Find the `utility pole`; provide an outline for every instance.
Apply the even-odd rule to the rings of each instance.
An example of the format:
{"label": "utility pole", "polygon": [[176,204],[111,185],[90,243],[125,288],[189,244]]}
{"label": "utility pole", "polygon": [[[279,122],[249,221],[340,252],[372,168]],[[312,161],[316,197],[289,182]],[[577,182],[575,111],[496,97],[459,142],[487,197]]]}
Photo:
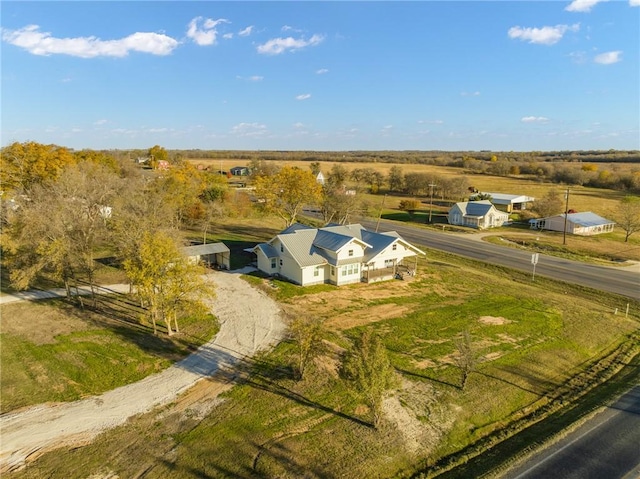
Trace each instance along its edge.
{"label": "utility pole", "polygon": [[379,226],[382,212],[387,195],[388,194],[385,194],[382,201],[379,212],[379,214],[376,225],[375,231],[377,234]]}
{"label": "utility pole", "polygon": [[432,184],[427,185],[430,187],[430,203],[429,216],[428,221],[430,225],[432,222],[432,215],[433,197],[434,187],[438,185]]}
{"label": "utility pole", "polygon": [[568,209],[569,201],[569,187],[567,187],[565,195],[565,201],[566,199],[565,208],[564,222],[563,235],[563,245],[566,245],[566,239],[567,219],[568,213],[569,207]]}

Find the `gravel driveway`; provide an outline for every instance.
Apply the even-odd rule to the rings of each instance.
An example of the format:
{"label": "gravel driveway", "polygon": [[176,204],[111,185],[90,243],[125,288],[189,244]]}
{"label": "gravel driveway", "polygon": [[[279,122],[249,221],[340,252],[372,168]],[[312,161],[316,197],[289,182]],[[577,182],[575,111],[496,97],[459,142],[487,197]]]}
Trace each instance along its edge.
{"label": "gravel driveway", "polygon": [[55,448],[88,443],[99,433],[124,423],[132,416],[147,412],[154,408],[171,402],[201,379],[221,370],[232,368],[242,359],[253,355],[256,351],[275,344],[283,337],[285,326],[277,304],[262,292],[253,288],[239,276],[244,270],[229,272],[215,272],[206,277],[216,285],[216,298],[211,303],[211,312],[219,318],[221,328],[215,339],[204,345],[196,352],[162,372],[148,377],[138,382],[112,390],[101,395],[69,403],[45,404],[0,416],[0,473],[20,468],[29,460]]}

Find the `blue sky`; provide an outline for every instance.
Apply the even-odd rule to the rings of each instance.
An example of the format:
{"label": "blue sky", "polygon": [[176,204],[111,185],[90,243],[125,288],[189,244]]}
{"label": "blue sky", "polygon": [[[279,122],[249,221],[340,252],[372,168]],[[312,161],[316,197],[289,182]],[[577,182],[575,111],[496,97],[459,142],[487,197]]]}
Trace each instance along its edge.
{"label": "blue sky", "polygon": [[591,0],[551,1],[314,2],[15,2],[1,1],[1,144],[30,140],[79,148],[146,148],[158,144],[170,149],[323,150],[489,150],[502,151],[614,149],[640,149],[640,0],[610,1]]}

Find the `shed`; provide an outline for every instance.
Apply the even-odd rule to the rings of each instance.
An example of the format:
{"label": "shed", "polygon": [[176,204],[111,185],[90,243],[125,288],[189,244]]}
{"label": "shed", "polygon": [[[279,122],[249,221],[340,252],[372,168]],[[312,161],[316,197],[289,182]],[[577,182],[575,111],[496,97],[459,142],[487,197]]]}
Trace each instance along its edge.
{"label": "shed", "polygon": [[[615,222],[609,220],[591,212],[583,212],[581,213],[569,213],[566,217],[566,232],[574,235],[587,236],[611,232],[614,230]],[[535,219],[530,220],[530,225],[531,229],[536,229],[563,232],[565,225],[565,213],[545,218]]]}
{"label": "shed", "polygon": [[216,243],[204,244],[185,247],[180,251],[192,261],[197,262],[203,262],[206,266],[216,268],[230,270],[230,250],[224,243],[220,242]]}
{"label": "shed", "polygon": [[[516,211],[525,210],[529,203],[535,202],[535,198],[524,195],[518,195],[490,192],[482,192],[475,195],[487,195],[491,197],[489,201],[496,206],[497,209],[510,213]],[[473,199],[475,194],[470,197]]]}
{"label": "shed", "polygon": [[236,176],[246,176],[250,173],[248,167],[239,166],[235,166],[230,169],[230,171],[231,175]]}

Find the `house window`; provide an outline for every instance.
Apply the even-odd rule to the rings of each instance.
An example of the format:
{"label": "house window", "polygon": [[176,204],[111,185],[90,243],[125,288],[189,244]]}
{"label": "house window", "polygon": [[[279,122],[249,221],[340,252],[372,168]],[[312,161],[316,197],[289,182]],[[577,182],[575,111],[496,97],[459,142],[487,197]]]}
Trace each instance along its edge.
{"label": "house window", "polygon": [[280,246],[280,251],[283,252],[284,252],[284,248],[282,243]]}
{"label": "house window", "polygon": [[348,256],[351,257],[353,256],[354,252],[354,250],[350,249],[352,250],[348,250]]}
{"label": "house window", "polygon": [[392,259],[386,259],[385,262],[385,266],[386,268],[393,267],[394,263],[394,260]]}
{"label": "house window", "polygon": [[279,261],[280,266],[284,265],[283,264],[283,260],[281,258]]}
{"label": "house window", "polygon": [[277,264],[276,258],[272,258],[271,261],[271,267],[272,269],[276,268]]}
{"label": "house window", "polygon": [[392,250],[395,251],[397,250],[397,244],[393,244],[392,246]]}
{"label": "house window", "polygon": [[335,268],[332,266],[331,265],[330,272],[331,272],[331,276],[335,276]]}
{"label": "house window", "polygon": [[319,273],[320,267],[316,266],[314,269],[314,277],[318,277],[319,275]]}
{"label": "house window", "polygon": [[347,266],[343,266],[341,270],[341,275],[343,276],[347,276]]}

